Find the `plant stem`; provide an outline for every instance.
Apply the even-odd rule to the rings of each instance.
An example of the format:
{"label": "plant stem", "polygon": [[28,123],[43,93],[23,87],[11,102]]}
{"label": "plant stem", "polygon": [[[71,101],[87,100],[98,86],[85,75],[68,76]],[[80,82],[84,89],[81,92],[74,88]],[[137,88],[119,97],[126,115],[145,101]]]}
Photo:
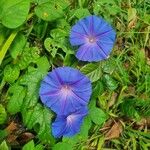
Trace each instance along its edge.
{"label": "plant stem", "polygon": [[82,8],[82,0],[78,0],[79,7]]}
{"label": "plant stem", "polygon": [[7,51],[12,43],[18,32],[18,30],[14,30],[10,35],[8,39],[7,39],[5,43],[2,47],[0,51],[0,66],[2,62],[7,52]]}

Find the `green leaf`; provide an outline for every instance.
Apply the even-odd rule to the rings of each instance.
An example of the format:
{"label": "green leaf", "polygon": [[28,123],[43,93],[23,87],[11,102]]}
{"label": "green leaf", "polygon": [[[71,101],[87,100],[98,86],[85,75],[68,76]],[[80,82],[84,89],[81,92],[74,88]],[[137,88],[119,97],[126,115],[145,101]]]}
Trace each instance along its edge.
{"label": "green leaf", "polygon": [[45,76],[45,74],[48,70],[50,67],[50,65],[48,59],[44,56],[42,57],[41,57],[38,59],[37,59],[36,63],[38,67],[38,70],[40,70],[40,72],[44,74]]}
{"label": "green leaf", "polygon": [[123,103],[121,103],[120,107],[123,114],[130,118],[139,120],[142,117],[149,117],[150,115],[150,100],[137,99],[135,98],[133,99],[124,99]]}
{"label": "green leaf", "polygon": [[64,57],[63,65],[66,66],[73,66],[71,67],[76,66],[77,63],[75,55],[71,54],[66,54],[65,59]]}
{"label": "green leaf", "polygon": [[46,38],[44,42],[44,45],[47,51],[51,53],[52,57],[55,57],[56,54],[58,49],[57,43],[55,43],[55,41],[51,38]]}
{"label": "green leaf", "polygon": [[17,81],[18,78],[20,73],[20,69],[19,68],[17,65],[7,65],[4,70],[4,79],[5,81],[10,83],[14,83],[16,79]]}
{"label": "green leaf", "polygon": [[73,149],[72,146],[67,143],[63,142],[60,142],[56,144],[52,149],[53,150],[72,150]]}
{"label": "green leaf", "polygon": [[[94,6],[92,7],[94,7],[93,12],[94,10],[94,14],[96,14],[96,15],[100,13],[98,12],[103,13],[106,15],[104,16],[109,15],[115,15],[120,12],[120,7],[119,7],[117,3],[116,5],[116,1],[108,0],[98,0],[94,2]],[[107,14],[105,13],[109,12],[109,14]]]}
{"label": "green leaf", "polygon": [[59,34],[64,35],[64,30],[66,33],[65,32],[65,36],[66,34],[69,35],[69,32],[71,28],[71,26],[68,21],[64,18],[58,20],[57,21],[56,28],[57,26],[56,30],[55,30],[54,28],[51,32],[54,30],[56,31],[57,29],[58,30],[62,32],[60,33],[56,33]]}
{"label": "green leaf", "polygon": [[111,15],[118,15],[116,14],[120,13],[120,7],[117,6],[119,5],[112,5],[111,9],[110,7],[109,9],[110,10],[108,10]]}
{"label": "green leaf", "polygon": [[100,63],[90,63],[86,65],[81,68],[81,72],[86,75],[88,76],[92,83],[93,82],[94,82],[98,80],[98,78],[99,80],[102,74],[102,71]]}
{"label": "green leaf", "polygon": [[94,123],[98,125],[102,125],[106,120],[108,118],[105,112],[99,108],[95,107],[94,107],[90,109],[90,115],[91,119]]}
{"label": "green leaf", "polygon": [[29,0],[33,3],[40,4],[45,3],[51,1],[49,0]]}
{"label": "green leaf", "polygon": [[43,20],[39,19],[39,20],[33,27],[34,34],[35,34],[38,39],[43,39],[47,33],[48,26],[48,22],[46,22]]}
{"label": "green leaf", "polygon": [[101,4],[115,4],[115,1],[109,0],[99,0],[97,1]]}
{"label": "green leaf", "polygon": [[45,45],[46,50],[50,52],[53,58],[54,58],[57,53],[58,48],[58,44],[51,38],[46,38],[44,42],[44,47]]}
{"label": "green leaf", "polygon": [[104,74],[104,82],[109,90],[113,91],[114,90],[118,87],[118,82],[117,84],[116,80],[114,80],[111,76],[106,74],[105,76]]}
{"label": "green leaf", "polygon": [[40,144],[38,144],[35,148],[35,150],[44,150],[44,146]]}
{"label": "green leaf", "polygon": [[35,105],[37,106],[32,107],[24,108],[23,112],[22,110],[23,121],[26,126],[30,129],[34,128],[35,130],[38,134],[38,138],[44,142],[45,143],[49,143],[53,144],[54,142],[54,141],[53,137],[51,133],[51,129],[50,127],[52,116],[53,118],[52,112],[45,108],[44,108],[39,104]]}
{"label": "green leaf", "polygon": [[37,69],[32,67],[31,66],[28,70],[28,72],[24,75],[20,81],[20,84],[26,86],[28,88],[26,97],[23,104],[24,106],[24,108],[31,107],[35,106],[37,104],[39,95],[38,91],[39,93],[40,82],[42,79],[44,75],[44,74]]}
{"label": "green leaf", "polygon": [[128,117],[138,119],[140,118],[139,112],[136,110],[136,101],[133,99],[126,99],[128,100],[124,100],[124,101],[121,105],[120,104],[122,113]]}
{"label": "green leaf", "polygon": [[84,8],[78,8],[80,9],[76,9],[74,13],[75,16],[79,19],[87,16],[91,14],[90,13],[88,9]]}
{"label": "green leaf", "polygon": [[47,109],[40,104],[38,103],[39,99],[39,93],[40,83],[44,76],[46,75],[49,68],[50,67],[48,61],[46,57],[42,57],[37,60],[37,68],[31,67],[29,67],[27,72],[26,73],[22,78],[20,81],[20,84],[26,86],[27,88],[27,93],[25,99],[24,99],[21,112],[22,114],[24,124],[30,129],[32,129],[33,128],[38,134],[39,139],[43,141],[45,143],[49,143],[53,144],[54,143],[54,139],[51,133],[50,123],[53,115],[51,111]]}
{"label": "green leaf", "polygon": [[11,53],[12,58],[16,59],[18,55],[20,55],[21,54],[24,47],[26,43],[26,39],[24,35],[22,34],[18,34],[15,39],[11,45],[11,47],[9,49],[10,55]]}
{"label": "green leaf", "polygon": [[[39,91],[40,83],[44,76],[46,75],[49,68],[49,63],[46,62],[48,61],[46,57],[41,57],[38,61],[41,63],[38,63],[38,68],[30,67],[29,66],[28,70],[25,75],[21,78],[20,83],[22,85],[26,86],[28,90],[27,89],[27,94],[23,104],[24,106],[24,108],[32,107],[36,106],[36,105],[38,101],[39,95]],[[39,69],[41,69],[43,65],[45,65],[42,70]]]}
{"label": "green leaf", "polygon": [[129,8],[128,11],[128,22],[129,22],[134,19],[136,18],[136,14],[137,12],[135,8]]}
{"label": "green leaf", "polygon": [[63,137],[62,140],[63,143],[66,143],[72,147],[74,147],[75,144],[79,141],[78,136],[79,135],[74,135],[76,136],[68,137]]}
{"label": "green leaf", "polygon": [[1,24],[0,25],[0,50],[1,48],[1,47],[6,39],[8,35],[9,32],[8,29]]}
{"label": "green leaf", "polygon": [[21,111],[21,106],[22,108],[23,101],[26,95],[26,89],[23,87],[19,85],[15,84],[16,85],[11,86],[8,91],[11,96],[10,96],[7,107],[8,112],[12,114],[16,114],[16,113]]}
{"label": "green leaf", "polygon": [[34,143],[32,139],[31,141],[24,145],[22,149],[23,150],[34,150],[35,148],[34,147]]}
{"label": "green leaf", "polygon": [[0,104],[0,124],[2,124],[6,121],[7,115],[7,114],[4,107],[2,107],[4,106]]}
{"label": "green leaf", "polygon": [[[50,53],[54,59],[55,55],[56,56],[58,49],[60,49],[64,51],[66,53],[72,54],[73,53],[69,45],[68,46],[68,42],[67,42],[65,37],[57,37],[61,35],[59,33],[59,35],[58,34],[56,38],[55,36],[55,40],[54,38],[46,38],[44,42],[44,45],[47,51],[50,52]],[[52,37],[53,35],[54,37],[54,32],[53,33]],[[56,36],[56,34],[55,35]]]}
{"label": "green leaf", "polygon": [[67,0],[58,0],[60,1],[53,0],[55,3],[55,5],[60,7],[64,9],[65,9],[69,6],[71,2]]}
{"label": "green leaf", "polygon": [[9,146],[8,148],[6,141],[3,141],[0,145],[0,150],[9,150]]}
{"label": "green leaf", "polygon": [[[86,140],[88,137],[89,129],[90,129],[92,125],[90,116],[89,115],[85,117],[82,125],[80,131],[78,135],[77,135],[80,140]],[[79,141],[79,140],[78,139],[78,141]]]}
{"label": "green leaf", "polygon": [[145,117],[149,117],[150,115],[150,100],[148,99],[149,100],[138,99],[134,101],[136,101],[136,102],[135,106],[137,111],[138,111],[141,116]]}
{"label": "green leaf", "polygon": [[112,72],[115,71],[116,67],[116,62],[115,58],[110,58],[102,64],[103,72],[110,74],[114,73]]}
{"label": "green leaf", "polygon": [[33,140],[30,141],[26,144],[23,146],[22,150],[44,150],[44,149],[43,145],[39,144],[35,146],[35,145]]}
{"label": "green leaf", "polygon": [[8,134],[7,130],[0,130],[0,136],[1,134],[0,139],[0,143],[5,139],[7,139],[5,138],[9,135]]}
{"label": "green leaf", "polygon": [[[53,42],[52,47],[56,47],[58,50],[58,48],[62,49],[65,53],[68,53],[73,54],[73,52],[69,42],[68,43],[68,38],[69,34],[68,34],[70,30],[71,29],[67,29],[67,27],[64,27],[65,29],[66,30],[62,29],[64,30],[60,29],[53,29],[50,33],[51,37],[52,35]],[[57,27],[60,28],[62,27]]]}
{"label": "green leaf", "polygon": [[24,145],[22,149],[23,150],[44,150],[44,149],[43,145],[39,144],[35,146],[34,143],[34,141],[32,139],[31,141]]}
{"label": "green leaf", "polygon": [[129,74],[127,69],[126,69],[121,61],[117,61],[117,66],[114,68],[116,68],[115,73],[118,80],[121,81],[122,84],[124,85],[128,85],[130,82]]}
{"label": "green leaf", "polygon": [[30,47],[25,47],[21,55],[21,56],[17,61],[18,64],[21,70],[22,70],[28,67],[30,63],[36,63],[40,56],[39,57],[40,51],[37,47],[32,47],[28,48]]}
{"label": "green leaf", "polygon": [[29,10],[30,4],[30,0],[4,0],[6,1],[2,0],[1,0],[0,5],[1,5],[0,10],[1,14],[0,15],[0,20],[4,26],[5,26],[9,28],[16,28],[23,24],[27,17]]}
{"label": "green leaf", "polygon": [[94,86],[93,89],[92,98],[96,98],[103,93],[104,89],[104,86],[102,82],[101,81],[97,81]]}
{"label": "green leaf", "polygon": [[59,5],[57,5],[54,1],[50,1],[46,3],[43,3],[39,5],[35,8],[35,12],[38,17],[46,21],[52,21],[64,16],[63,8]]}
{"label": "green leaf", "polygon": [[[55,40],[58,40],[62,38],[68,37],[69,36],[68,31],[62,29],[56,28],[56,29],[51,30],[50,34]],[[58,38],[60,38],[58,39]]]}
{"label": "green leaf", "polygon": [[[148,24],[150,24],[150,14],[145,14],[143,17],[143,21]],[[148,28],[149,28],[149,27],[148,26]]]}
{"label": "green leaf", "polygon": [[30,1],[38,4],[40,4],[38,5],[43,4],[48,2],[52,2],[51,1],[57,5],[58,5],[65,9],[65,8],[69,6],[69,1],[67,0],[61,0],[57,1],[53,0],[32,0]]}
{"label": "green leaf", "polygon": [[44,45],[47,51],[49,52],[53,49],[50,47],[52,39],[50,38],[46,38],[44,42]]}

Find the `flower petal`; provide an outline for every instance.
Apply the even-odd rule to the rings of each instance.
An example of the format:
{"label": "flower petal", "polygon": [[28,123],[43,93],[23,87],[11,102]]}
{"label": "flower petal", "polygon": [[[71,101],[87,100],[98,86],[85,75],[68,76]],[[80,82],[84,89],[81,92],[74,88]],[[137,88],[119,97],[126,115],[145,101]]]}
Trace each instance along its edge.
{"label": "flower petal", "polygon": [[82,46],[78,49],[78,50],[76,54],[76,56],[79,60],[91,62],[94,61],[96,62],[104,59],[107,58],[107,53],[106,55],[105,51],[101,50],[99,46],[96,44],[91,45],[87,44]]}
{"label": "flower petal", "polygon": [[71,45],[75,46],[76,45],[81,45],[85,43],[86,42],[87,34],[87,30],[85,26],[82,22],[83,21],[80,21],[72,27],[70,34],[70,41]]}
{"label": "flower petal", "polygon": [[87,36],[86,38],[86,36],[81,34],[78,32],[76,32],[72,30],[70,34],[70,41],[71,45],[76,46],[77,45],[81,45],[85,43],[86,41]]}
{"label": "flower petal", "polygon": [[112,32],[107,33],[106,36],[101,36],[97,42],[97,44],[100,48],[103,52],[104,51],[107,56],[107,58],[110,53],[114,45],[115,37],[115,35],[116,37],[115,32],[112,31]]}
{"label": "flower petal", "polygon": [[52,132],[53,136],[58,138],[62,136],[63,136],[64,132],[66,132],[66,118],[62,116],[60,116],[56,118],[55,122],[52,123]]}
{"label": "flower petal", "polygon": [[69,137],[74,135],[80,131],[80,128],[84,118],[88,113],[88,111],[87,107],[81,107],[83,108],[79,109],[76,111],[72,113],[71,113],[67,116],[60,116],[58,115],[55,121],[52,125],[52,132],[55,137],[67,136]]}
{"label": "flower petal", "polygon": [[[89,99],[90,97],[90,93],[88,97],[84,97],[82,93],[81,94],[77,94],[74,92],[75,93],[71,93],[71,95],[66,96],[66,97],[60,94],[54,95],[45,95],[45,97],[43,96],[44,101],[45,105],[52,109],[55,112],[59,115],[65,115],[82,107],[88,104]],[[88,102],[87,99],[84,98],[88,98]],[[86,96],[86,93],[85,94]]]}
{"label": "flower petal", "polygon": [[110,32],[111,34],[112,30],[114,33],[114,30],[110,24],[106,22],[103,18],[93,15],[94,16],[89,16],[89,19],[93,21],[92,23],[93,25],[93,35],[97,37],[98,36],[106,34],[104,33],[109,33]]}
{"label": "flower petal", "polygon": [[56,113],[60,115],[65,115],[82,107],[88,104],[92,91],[91,83],[89,79],[78,70],[70,67],[60,67],[55,69],[47,75],[41,83],[40,92],[39,92],[41,100],[44,104],[45,105],[50,108]]}
{"label": "flower petal", "polygon": [[70,37],[70,41],[72,45],[78,45],[80,46],[76,54],[76,56],[79,60],[92,62],[93,61],[97,62],[98,61],[108,58],[108,56],[110,53],[113,47],[115,41],[116,35],[115,31],[114,30],[110,24],[100,17],[93,15],[91,15],[80,20],[72,27]]}

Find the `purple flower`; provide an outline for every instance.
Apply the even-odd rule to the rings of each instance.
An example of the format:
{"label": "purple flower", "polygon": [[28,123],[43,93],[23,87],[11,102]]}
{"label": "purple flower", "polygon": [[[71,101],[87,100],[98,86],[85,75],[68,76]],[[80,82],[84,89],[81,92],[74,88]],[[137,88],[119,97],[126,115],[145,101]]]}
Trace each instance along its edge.
{"label": "purple flower", "polygon": [[57,116],[56,120],[55,121],[52,125],[52,133],[54,136],[55,137],[67,136],[69,137],[74,135],[80,131],[80,127],[82,123],[84,118],[88,113],[88,111],[86,107],[82,107],[82,108],[66,116],[65,115],[63,116]]}
{"label": "purple flower", "polygon": [[44,79],[41,84],[40,91],[40,96],[41,100],[44,104],[50,108],[56,113],[59,115],[66,115],[71,112],[80,108],[87,105],[91,95],[91,83],[89,79],[79,71],[79,70],[68,67],[60,67],[53,70],[53,71],[48,73],[48,74]]}
{"label": "purple flower", "polygon": [[116,33],[115,32],[111,26],[106,21],[101,18],[94,15],[90,16],[89,16],[80,20],[72,27],[70,35],[70,43],[74,46],[80,46],[76,54],[76,56],[79,60],[92,62],[93,61],[97,62],[98,61],[108,58],[111,51],[113,47],[115,40]]}

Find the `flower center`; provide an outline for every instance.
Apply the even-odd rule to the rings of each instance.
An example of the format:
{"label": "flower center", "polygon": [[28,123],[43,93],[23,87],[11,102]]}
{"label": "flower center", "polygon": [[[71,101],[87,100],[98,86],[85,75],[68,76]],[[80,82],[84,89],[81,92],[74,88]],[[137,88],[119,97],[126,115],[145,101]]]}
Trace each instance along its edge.
{"label": "flower center", "polygon": [[89,38],[88,36],[88,41],[91,43],[95,43],[96,42],[96,38],[92,36],[90,36]]}
{"label": "flower center", "polygon": [[64,96],[65,94],[65,96],[70,94],[71,92],[71,87],[67,85],[63,85],[61,88],[61,91]]}
{"label": "flower center", "polygon": [[75,117],[74,115],[69,115],[67,118],[67,122],[70,123],[72,123],[74,121]]}

